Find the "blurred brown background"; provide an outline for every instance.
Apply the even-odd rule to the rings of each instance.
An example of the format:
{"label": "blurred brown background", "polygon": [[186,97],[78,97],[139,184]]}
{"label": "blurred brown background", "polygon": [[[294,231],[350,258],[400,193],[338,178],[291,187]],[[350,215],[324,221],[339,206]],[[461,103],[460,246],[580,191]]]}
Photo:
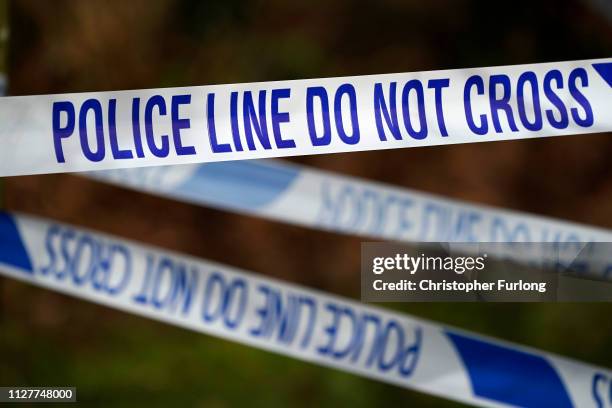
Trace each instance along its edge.
{"label": "blurred brown background", "polygon": [[[470,67],[606,57],[612,55],[612,20],[605,2],[573,1],[387,1],[376,2],[324,1],[298,2],[229,0],[224,2],[176,1],[23,1],[10,2],[9,93],[16,95],[196,85]],[[383,405],[454,406],[446,401],[310,365],[135,317],[0,278],[0,383],[7,385],[77,385],[80,401],[96,403],[165,405],[171,401],[200,406],[269,405]],[[9,209],[44,216],[201,257],[351,297],[359,297],[359,239],[284,225],[166,200],[63,174],[4,179],[4,206]],[[302,157],[294,161],[321,168],[466,200],[566,219],[612,229],[612,139],[608,133],[547,139]],[[612,323],[609,304],[412,304],[391,306],[408,312],[612,368]]]}

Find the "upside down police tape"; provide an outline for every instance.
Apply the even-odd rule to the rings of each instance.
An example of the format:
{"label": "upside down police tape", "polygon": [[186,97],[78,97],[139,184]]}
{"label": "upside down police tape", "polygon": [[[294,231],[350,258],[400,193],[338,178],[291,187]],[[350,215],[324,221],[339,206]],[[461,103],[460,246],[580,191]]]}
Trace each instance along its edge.
{"label": "upside down police tape", "polygon": [[356,302],[205,261],[160,250],[69,226],[19,215],[0,213],[0,273],[47,288],[157,320],[397,385],[481,406],[566,407],[612,407],[612,371],[584,364],[548,353],[490,339],[428,321],[361,304]]}
{"label": "upside down police tape", "polygon": [[[581,252],[580,265],[573,263],[582,273],[605,279],[612,279],[612,263],[608,249],[590,245],[585,252],[585,244],[595,242],[612,242],[612,231],[543,217],[464,203],[406,189],[402,189],[313,169],[277,160],[255,160],[189,165],[123,169],[85,173],[90,178],[182,201],[219,208],[309,227],[370,237],[410,242],[535,242],[558,243],[556,255],[563,255],[569,261]],[[514,259],[524,251],[515,252],[509,247],[499,255],[519,261],[550,262],[547,254],[524,253],[530,259]]]}
{"label": "upside down police tape", "polygon": [[608,59],[455,70],[244,84],[54,95],[13,97],[0,99],[0,176],[78,171],[248,159],[516,139],[612,131],[612,59]]}

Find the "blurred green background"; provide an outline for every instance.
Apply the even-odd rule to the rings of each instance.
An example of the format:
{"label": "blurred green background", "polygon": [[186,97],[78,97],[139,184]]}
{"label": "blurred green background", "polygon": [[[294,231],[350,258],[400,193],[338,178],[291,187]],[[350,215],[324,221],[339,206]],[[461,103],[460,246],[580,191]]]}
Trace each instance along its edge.
{"label": "blurred green background", "polygon": [[[10,2],[8,56],[9,92],[14,95],[195,85],[471,67],[612,56],[612,15],[606,1],[517,1],[513,2],[384,0],[379,2],[327,1],[296,2],[270,1],[63,1],[45,2],[27,0]],[[77,386],[79,402],[100,406],[310,406],[458,406],[451,402],[186,331],[0,278],[0,385]],[[3,203],[7,209],[42,215],[355,298],[359,297],[359,239],[268,222],[148,196],[64,174],[5,178]],[[294,161],[326,169],[471,201],[563,218],[612,229],[612,138],[607,134],[548,139],[303,157]],[[394,304],[385,306],[600,365],[612,368],[612,307],[608,304]]]}

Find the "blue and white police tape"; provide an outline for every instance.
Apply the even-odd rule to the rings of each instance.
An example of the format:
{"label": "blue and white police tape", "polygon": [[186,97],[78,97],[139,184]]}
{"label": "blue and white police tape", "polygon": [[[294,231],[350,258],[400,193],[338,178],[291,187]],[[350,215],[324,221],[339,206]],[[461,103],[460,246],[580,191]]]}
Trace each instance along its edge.
{"label": "blue and white police tape", "polygon": [[193,330],[404,387],[480,406],[565,407],[612,407],[612,371],[578,362],[548,353],[491,339],[417,318],[361,304],[353,301],[216,264],[57,223],[24,216],[0,213],[0,274],[115,308]]}
{"label": "blue and white police tape", "polygon": [[100,171],[85,174],[91,178],[182,201],[224,209],[304,226],[374,238],[411,242],[443,242],[454,243],[477,242],[536,242],[559,243],[558,247],[535,245],[528,252],[524,246],[519,248],[488,246],[489,251],[498,250],[500,256],[518,261],[527,261],[541,265],[559,260],[568,265],[581,256],[580,273],[607,279],[612,277],[612,261],[608,249],[587,244],[594,242],[612,242],[612,232],[562,221],[446,199],[427,194],[321,171],[280,161],[260,160]]}
{"label": "blue and white police tape", "polygon": [[603,59],[482,68],[320,79],[126,91],[11,97],[0,100],[0,176],[79,171],[276,157],[505,140],[612,131],[612,58]]}

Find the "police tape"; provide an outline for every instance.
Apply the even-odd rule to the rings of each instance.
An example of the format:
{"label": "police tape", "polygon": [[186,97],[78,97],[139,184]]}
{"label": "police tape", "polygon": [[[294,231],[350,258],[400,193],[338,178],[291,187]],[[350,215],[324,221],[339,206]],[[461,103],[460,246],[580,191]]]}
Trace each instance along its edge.
{"label": "police tape", "polygon": [[594,277],[608,279],[612,278],[612,261],[608,247],[589,244],[612,242],[612,231],[538,216],[455,201],[428,194],[335,174],[276,160],[258,160],[112,170],[84,173],[87,177],[113,184],[177,200],[335,232],[348,233],[371,238],[410,242],[433,242],[458,243],[489,242],[558,243],[558,246],[533,245],[528,252],[526,246],[487,246],[489,255],[516,261],[526,261],[542,266],[553,261],[563,261],[561,265],[567,266],[579,258],[581,273]]}
{"label": "police tape", "polygon": [[484,337],[417,318],[393,312],[209,262],[156,249],[70,226],[26,216],[0,213],[0,274],[117,309],[288,356],[396,385],[480,406],[565,407],[612,407],[612,371],[582,363],[548,353]]}
{"label": "police tape", "polygon": [[11,97],[0,99],[0,176],[80,171],[277,157],[519,139],[612,131],[612,58],[589,60],[496,67],[319,79],[125,91]]}

